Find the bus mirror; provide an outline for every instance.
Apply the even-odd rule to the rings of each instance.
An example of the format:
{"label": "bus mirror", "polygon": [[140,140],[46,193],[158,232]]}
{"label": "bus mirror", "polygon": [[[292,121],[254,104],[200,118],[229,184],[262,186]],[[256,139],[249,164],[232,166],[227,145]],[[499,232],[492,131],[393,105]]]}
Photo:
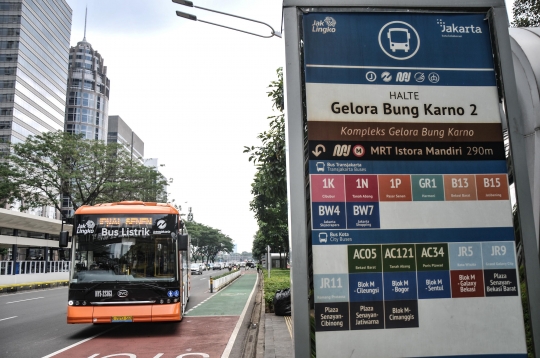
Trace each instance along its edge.
{"label": "bus mirror", "polygon": [[188,234],[178,235],[178,248],[180,251],[184,251],[188,250]]}
{"label": "bus mirror", "polygon": [[64,247],[68,247],[68,231],[61,231],[59,237],[59,247],[64,248]]}

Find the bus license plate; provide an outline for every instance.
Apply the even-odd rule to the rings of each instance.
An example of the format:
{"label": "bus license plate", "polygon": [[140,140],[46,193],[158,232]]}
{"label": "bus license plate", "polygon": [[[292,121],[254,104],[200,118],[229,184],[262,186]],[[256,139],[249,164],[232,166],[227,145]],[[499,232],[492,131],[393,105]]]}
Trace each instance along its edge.
{"label": "bus license plate", "polygon": [[111,321],[112,322],[133,322],[133,316],[112,316]]}

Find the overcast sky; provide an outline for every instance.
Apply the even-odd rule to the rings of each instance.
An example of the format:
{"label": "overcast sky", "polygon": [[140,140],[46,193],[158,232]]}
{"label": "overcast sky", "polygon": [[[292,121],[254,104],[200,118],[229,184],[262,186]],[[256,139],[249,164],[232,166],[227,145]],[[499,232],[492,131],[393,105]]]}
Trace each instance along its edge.
{"label": "overcast sky", "polygon": [[[267,117],[273,114],[267,93],[269,81],[276,80],[275,69],[284,65],[284,41],[276,37],[265,39],[177,17],[176,10],[195,14],[199,19],[230,25],[265,35],[270,33],[269,29],[261,25],[256,26],[204,11],[175,4],[170,0],[67,0],[73,11],[71,37],[72,46],[83,39],[85,8],[88,7],[86,39],[104,58],[111,85],[108,115],[119,115],[145,143],[145,158],[158,158],[163,174],[174,181],[169,189],[170,198],[181,204],[185,213],[192,206],[195,221],[220,229],[238,244],[238,252],[251,251],[253,237],[257,230],[257,224],[249,208],[251,184],[256,169],[243,152],[244,146],[258,145],[257,134],[269,128]],[[282,0],[195,0],[195,5],[254,19],[270,24],[277,31],[281,30]]]}
{"label": "overcast sky", "polygon": [[[257,134],[268,128],[268,116],[273,115],[270,101],[267,96],[267,84],[276,79],[275,70],[284,64],[284,41],[276,37],[265,39],[177,17],[175,11],[179,10],[197,15],[202,20],[231,23],[228,19],[195,9],[178,5],[169,0],[67,0],[73,11],[71,38],[72,46],[83,39],[85,7],[88,6],[86,39],[104,58],[108,76],[111,82],[108,114],[120,116],[144,142],[145,158],[158,158],[164,175],[175,180],[169,189],[170,198],[181,204],[184,212],[192,206],[195,221],[217,228],[230,237],[238,244],[238,252],[251,251],[253,237],[257,230],[257,224],[249,208],[251,184],[256,169],[243,152],[244,146],[258,145]],[[220,1],[195,1],[195,5],[231,13],[265,22],[279,31],[281,24],[281,0],[254,1],[250,0]],[[268,36],[271,30],[261,25],[254,29],[250,24],[235,24]]]}

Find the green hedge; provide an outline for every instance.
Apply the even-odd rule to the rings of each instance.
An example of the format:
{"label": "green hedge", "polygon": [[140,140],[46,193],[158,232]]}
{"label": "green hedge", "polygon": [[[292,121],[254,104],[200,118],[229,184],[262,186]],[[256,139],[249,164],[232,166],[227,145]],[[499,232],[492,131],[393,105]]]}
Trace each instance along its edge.
{"label": "green hedge", "polygon": [[223,274],[216,276],[211,276],[214,280],[224,277],[238,271],[239,270],[231,270],[229,273],[229,271]]}
{"label": "green hedge", "polygon": [[271,278],[268,278],[268,274],[267,270],[263,270],[264,280],[264,298],[267,312],[273,312],[273,299],[277,290],[287,289],[291,287],[290,280],[290,269],[272,269],[270,273]]}

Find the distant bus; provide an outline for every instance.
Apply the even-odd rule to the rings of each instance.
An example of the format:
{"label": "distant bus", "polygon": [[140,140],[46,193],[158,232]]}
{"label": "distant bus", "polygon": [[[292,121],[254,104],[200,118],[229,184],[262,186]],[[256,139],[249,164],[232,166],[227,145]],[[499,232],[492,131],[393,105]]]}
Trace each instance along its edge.
{"label": "distant bus", "polygon": [[97,323],[181,321],[190,293],[189,238],[179,212],[169,204],[135,201],[122,202],[80,207],[75,213],[72,246],[72,266],[70,276],[68,299],[67,323]]}

